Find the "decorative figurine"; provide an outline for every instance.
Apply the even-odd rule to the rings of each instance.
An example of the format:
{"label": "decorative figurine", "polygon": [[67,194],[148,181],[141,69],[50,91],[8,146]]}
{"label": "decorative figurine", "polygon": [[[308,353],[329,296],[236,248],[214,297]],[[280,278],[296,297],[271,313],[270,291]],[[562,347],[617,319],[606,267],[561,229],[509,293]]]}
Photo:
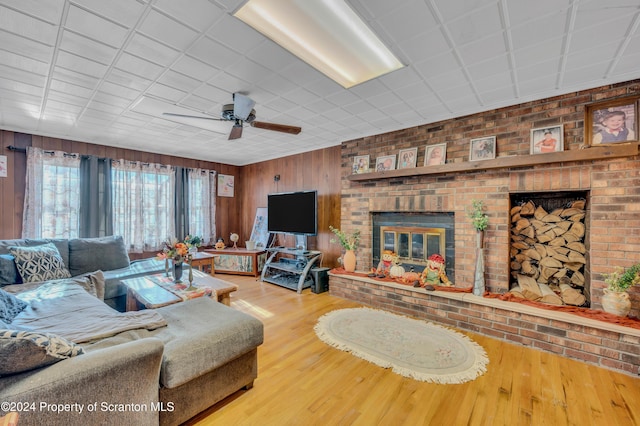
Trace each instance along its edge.
{"label": "decorative figurine", "polygon": [[408,285],[412,285],[415,287],[419,286],[420,282],[420,274],[413,271],[413,266],[412,268],[411,266],[410,271],[404,272],[402,276],[399,280],[400,282]]}
{"label": "decorative figurine", "polygon": [[236,233],[231,233],[230,235],[230,239],[233,243],[233,248],[236,249],[237,249],[237,243],[239,239],[239,235]]}
{"label": "decorative figurine", "polygon": [[389,276],[392,278],[399,278],[403,276],[405,272],[405,270],[400,264],[399,256],[398,255],[394,253],[393,259],[392,261],[393,265],[390,268],[389,272]]}
{"label": "decorative figurine", "polygon": [[389,250],[384,250],[381,256],[381,259],[378,265],[377,269],[374,270],[367,276],[380,278],[384,278],[389,274],[391,266],[392,266],[394,257],[398,257],[393,251]]}
{"label": "decorative figurine", "polygon": [[216,243],[215,242],[214,248],[218,250],[221,250],[225,248],[225,244],[223,239],[221,238],[219,238]]}
{"label": "decorative figurine", "polygon": [[439,254],[433,254],[428,258],[427,265],[424,269],[420,277],[420,281],[414,284],[414,287],[423,287],[429,290],[434,290],[436,286],[444,285],[445,286],[452,286],[452,284],[446,275],[445,270],[445,259]]}

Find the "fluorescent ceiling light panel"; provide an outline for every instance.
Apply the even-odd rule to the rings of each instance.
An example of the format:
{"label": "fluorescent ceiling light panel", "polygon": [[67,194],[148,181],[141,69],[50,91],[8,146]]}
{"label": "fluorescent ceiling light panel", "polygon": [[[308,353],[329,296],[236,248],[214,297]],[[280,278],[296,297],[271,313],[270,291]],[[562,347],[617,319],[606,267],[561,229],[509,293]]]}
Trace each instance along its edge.
{"label": "fluorescent ceiling light panel", "polygon": [[359,17],[343,0],[248,0],[234,15],[344,87],[348,88],[400,68],[404,66]]}

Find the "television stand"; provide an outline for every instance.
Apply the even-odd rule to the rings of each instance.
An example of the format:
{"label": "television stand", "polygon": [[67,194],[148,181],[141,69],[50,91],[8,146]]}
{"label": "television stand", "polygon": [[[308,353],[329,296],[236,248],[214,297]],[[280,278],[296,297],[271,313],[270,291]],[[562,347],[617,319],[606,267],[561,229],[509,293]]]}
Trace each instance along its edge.
{"label": "television stand", "polygon": [[311,269],[321,256],[321,252],[293,248],[276,247],[267,249],[268,257],[262,271],[261,281],[267,282],[291,289],[301,293],[304,288],[309,288],[313,285],[313,280],[310,274]]}

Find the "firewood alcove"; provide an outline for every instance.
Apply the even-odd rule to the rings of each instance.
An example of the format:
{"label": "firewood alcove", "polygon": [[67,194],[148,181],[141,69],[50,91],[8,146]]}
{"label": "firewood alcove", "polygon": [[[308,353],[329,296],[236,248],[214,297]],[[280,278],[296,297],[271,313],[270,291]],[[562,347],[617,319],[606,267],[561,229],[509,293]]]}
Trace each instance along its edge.
{"label": "firewood alcove", "polygon": [[510,271],[511,280],[510,291],[524,298],[550,304],[559,305],[590,306],[589,285],[590,280],[585,278],[588,273],[588,248],[584,245],[588,238],[588,191],[572,191],[568,192],[523,193],[511,194]]}

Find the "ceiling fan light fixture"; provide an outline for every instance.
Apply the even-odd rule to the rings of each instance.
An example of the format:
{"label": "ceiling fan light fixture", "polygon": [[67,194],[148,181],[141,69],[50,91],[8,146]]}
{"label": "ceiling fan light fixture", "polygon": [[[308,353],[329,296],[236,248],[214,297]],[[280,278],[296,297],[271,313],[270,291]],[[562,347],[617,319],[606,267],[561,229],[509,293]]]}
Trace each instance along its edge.
{"label": "ceiling fan light fixture", "polygon": [[281,46],[346,88],[356,85],[400,68],[404,66],[344,0],[248,0],[234,15]]}
{"label": "ceiling fan light fixture", "polygon": [[234,93],[233,97],[234,101],[234,105],[233,109],[235,118],[246,121],[252,112],[255,105],[255,101],[250,98],[239,93]]}

